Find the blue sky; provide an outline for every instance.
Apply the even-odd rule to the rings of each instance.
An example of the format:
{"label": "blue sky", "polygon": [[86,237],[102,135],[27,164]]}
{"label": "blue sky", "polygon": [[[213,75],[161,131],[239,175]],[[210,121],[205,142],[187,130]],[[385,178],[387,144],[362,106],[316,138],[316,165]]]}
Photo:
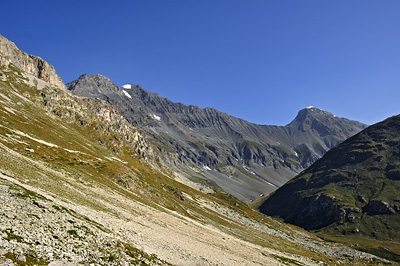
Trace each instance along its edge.
{"label": "blue sky", "polygon": [[302,0],[212,0],[159,0],[105,1],[101,0],[65,1],[18,1],[6,0],[1,2],[0,34],[15,42],[20,49],[43,58],[53,64],[65,82],[70,82],[84,73],[93,74],[97,73],[107,76],[115,83],[121,86],[127,83],[141,84],[148,91],[155,92],[174,101],[206,107],[212,107],[254,123],[285,125],[293,119],[299,110],[311,105],[331,112],[336,115],[371,124],[400,113],[400,0],[375,1],[363,0]]}

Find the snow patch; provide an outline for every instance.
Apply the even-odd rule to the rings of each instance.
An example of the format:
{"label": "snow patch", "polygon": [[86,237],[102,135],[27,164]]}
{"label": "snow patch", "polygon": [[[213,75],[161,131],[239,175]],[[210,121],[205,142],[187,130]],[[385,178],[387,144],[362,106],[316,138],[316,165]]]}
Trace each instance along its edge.
{"label": "snow patch", "polygon": [[155,120],[156,120],[160,121],[161,119],[161,117],[154,114],[153,116]]}
{"label": "snow patch", "polygon": [[206,165],[204,165],[203,168],[205,170],[211,171],[212,169]]}
{"label": "snow patch", "polygon": [[298,154],[295,150],[294,153],[297,158],[298,156]]}
{"label": "snow patch", "polygon": [[79,151],[73,150],[72,150],[64,148],[62,148],[66,151],[72,153],[79,154],[77,153],[82,154],[87,154]]}
{"label": "snow patch", "polygon": [[263,181],[269,185],[276,187],[278,187],[278,186],[272,183],[267,181],[268,180],[265,180]]}
{"label": "snow patch", "polygon": [[[61,147],[55,144],[47,142],[43,140],[35,138],[25,133],[18,130],[10,130],[12,131],[16,134],[20,136],[28,138],[36,142],[40,143],[49,147],[56,148],[60,148],[66,151],[72,153],[74,153],[87,154],[82,152],[68,149],[66,148]],[[27,151],[34,152],[34,150],[29,148],[26,148]],[[23,143],[25,142],[19,141],[17,141]],[[17,137],[16,135],[15,137]]]}
{"label": "snow patch", "polygon": [[111,161],[116,161],[124,164],[128,164],[128,162],[122,160],[116,157],[104,157]]}
{"label": "snow patch", "polygon": [[127,89],[132,89],[132,85],[130,84],[125,84],[127,85],[123,85],[122,88]]}
{"label": "snow patch", "polygon": [[15,115],[16,113],[15,112],[17,111],[11,108],[9,108],[5,106],[2,107],[6,110],[4,111],[11,113]]}
{"label": "snow patch", "polygon": [[255,176],[257,176],[257,174],[246,166],[244,165],[243,164],[243,168],[248,172]]}
{"label": "snow patch", "polygon": [[26,137],[32,140],[45,145],[51,147],[53,147],[58,148],[59,146],[55,144],[51,143],[38,139],[35,138],[28,135],[23,132],[16,130],[11,130],[15,133],[21,136]]}
{"label": "snow patch", "polygon": [[316,108],[313,106],[309,106],[309,107],[306,108],[308,109]]}
{"label": "snow patch", "polygon": [[133,98],[131,96],[127,91],[123,90],[124,93],[126,97],[131,98],[129,99]]}

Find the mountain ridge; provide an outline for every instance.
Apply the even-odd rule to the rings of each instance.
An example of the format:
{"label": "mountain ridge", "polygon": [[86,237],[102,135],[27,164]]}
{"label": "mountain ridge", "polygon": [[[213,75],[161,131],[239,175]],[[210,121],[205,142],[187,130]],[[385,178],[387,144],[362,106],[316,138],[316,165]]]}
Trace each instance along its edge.
{"label": "mountain ridge", "polygon": [[[258,125],[219,111],[213,108],[206,108],[174,102],[157,94],[149,92],[139,85],[129,84],[119,87],[109,79],[99,74],[90,76],[84,74],[76,80],[67,84],[68,90],[77,95],[93,97],[98,97],[110,103],[133,125],[146,132],[153,144],[158,147],[158,154],[165,163],[193,181],[207,182],[211,181],[213,185],[222,189],[247,202],[256,198],[261,194],[267,194],[273,191],[324,154],[328,149],[367,126],[358,122],[336,117],[328,112],[316,108],[304,109],[298,113],[309,112],[308,120],[300,121],[300,115],[286,126]],[[315,127],[302,131],[298,129],[299,123],[303,123],[303,128],[308,123]],[[322,114],[317,118],[313,112]]]}

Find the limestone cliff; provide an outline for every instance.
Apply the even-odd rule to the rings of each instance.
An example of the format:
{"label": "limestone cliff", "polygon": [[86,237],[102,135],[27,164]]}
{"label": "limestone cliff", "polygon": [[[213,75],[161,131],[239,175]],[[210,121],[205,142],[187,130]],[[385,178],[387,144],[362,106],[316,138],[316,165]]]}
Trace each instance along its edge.
{"label": "limestone cliff", "polygon": [[19,68],[32,75],[40,79],[50,83],[64,89],[65,87],[64,83],[60,76],[56,72],[53,66],[41,58],[36,56],[30,55],[18,49],[18,48],[14,43],[10,41],[6,38],[0,34],[0,54],[7,60],[11,62]]}

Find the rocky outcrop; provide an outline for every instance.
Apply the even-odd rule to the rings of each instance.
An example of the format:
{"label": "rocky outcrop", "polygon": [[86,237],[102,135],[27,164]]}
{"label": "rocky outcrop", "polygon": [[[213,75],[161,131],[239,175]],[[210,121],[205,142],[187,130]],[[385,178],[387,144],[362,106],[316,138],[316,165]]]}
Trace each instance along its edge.
{"label": "rocky outcrop", "polygon": [[137,265],[141,263],[145,265],[165,265],[165,262],[141,251],[120,240],[116,235],[109,234],[108,230],[88,218],[78,214],[38,195],[33,192],[12,184],[0,177],[0,190],[1,198],[0,217],[1,221],[0,226],[0,265],[36,265],[69,266],[81,264],[106,265]]}
{"label": "rocky outcrop", "polygon": [[158,159],[153,152],[151,146],[147,144],[143,136],[131,125],[111,106],[102,100],[98,99],[88,98],[70,95],[68,92],[55,88],[46,87],[40,92],[45,108],[64,120],[69,123],[74,123],[86,127],[91,127],[100,133],[94,137],[103,145],[118,153],[121,151],[124,146],[130,148],[132,156],[138,156],[144,159],[149,163],[155,164],[158,163]]}
{"label": "rocky outcrop", "polygon": [[18,49],[18,48],[15,44],[4,37],[5,36],[0,35],[0,55],[5,59],[9,61],[13,64],[19,68],[32,75],[42,80],[59,87],[63,89],[65,88],[63,81],[59,75],[56,72],[53,66],[41,58],[36,56],[30,55]]}

